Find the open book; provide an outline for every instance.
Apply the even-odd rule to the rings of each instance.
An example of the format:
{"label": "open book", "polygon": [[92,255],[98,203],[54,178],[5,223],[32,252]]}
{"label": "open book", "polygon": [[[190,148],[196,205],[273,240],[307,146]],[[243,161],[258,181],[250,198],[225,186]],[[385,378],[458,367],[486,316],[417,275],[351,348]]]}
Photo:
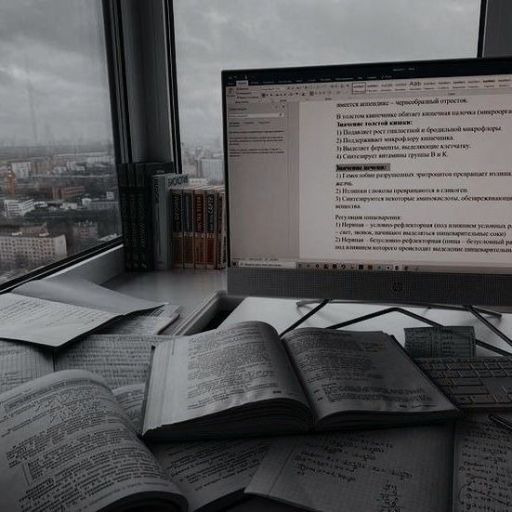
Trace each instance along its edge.
{"label": "open book", "polygon": [[136,312],[155,308],[163,304],[132,297],[116,292],[79,278],[55,277],[55,278],[29,282],[14,289],[13,292],[0,295],[0,338],[29,342],[54,348],[61,347],[66,343],[99,327],[117,318]]}
{"label": "open book", "polygon": [[172,440],[226,436],[249,436],[334,430],[359,427],[381,427],[439,420],[457,416],[460,412],[431,382],[407,355],[395,339],[381,332],[343,332],[314,328],[299,329],[289,333],[281,339],[270,325],[260,322],[244,322],[228,328],[187,337],[170,339],[157,345],[154,351],[148,386],[142,435],[148,439]]}
{"label": "open book", "polygon": [[376,431],[335,433],[279,439],[273,443],[245,492],[309,510],[324,512],[340,512],[340,503],[351,512],[386,511],[417,512],[477,512],[481,511],[508,512],[512,509],[512,437],[509,432],[491,423],[486,414],[476,414],[457,420],[455,427],[449,424],[387,429]]}
{"label": "open book", "polygon": [[[80,369],[54,373],[24,384],[0,395],[0,510],[12,512],[52,510],[79,510],[83,512],[110,511],[176,511],[217,510],[242,498],[244,489],[255,472],[268,447],[268,440],[247,440],[182,443],[170,445],[161,444],[150,449],[141,442],[132,423],[120,404],[101,378]],[[141,397],[127,388],[120,402],[136,406]]]}

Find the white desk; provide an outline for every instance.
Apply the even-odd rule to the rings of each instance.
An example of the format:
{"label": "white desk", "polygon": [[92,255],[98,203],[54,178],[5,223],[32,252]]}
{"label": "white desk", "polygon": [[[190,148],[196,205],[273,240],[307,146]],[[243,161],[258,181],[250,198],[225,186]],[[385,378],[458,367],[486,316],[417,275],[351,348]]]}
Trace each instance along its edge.
{"label": "white desk", "polygon": [[[257,320],[264,321],[274,326],[279,333],[317,305],[313,304],[298,308],[295,300],[250,297],[244,300],[221,325],[226,326],[245,320]],[[470,313],[459,311],[421,307],[406,307],[405,309],[444,325],[452,325],[473,326],[477,338],[499,348],[512,352],[512,347],[491,331]],[[349,303],[335,303],[326,306],[307,320],[300,326],[323,327],[345,321],[383,309],[389,306]],[[424,327],[428,325],[397,312],[393,312],[376,318],[352,325],[345,329],[350,330],[382,331],[395,336],[400,343],[404,343],[404,327]],[[512,336],[512,314],[503,313],[501,318],[487,317],[495,326],[509,336]],[[477,355],[486,356],[497,355],[493,352],[477,347]]]}
{"label": "white desk", "polygon": [[[121,292],[150,300],[159,300],[180,304],[183,308],[181,318],[166,334],[171,334],[182,329],[184,325],[201,324],[201,322],[190,322],[189,314],[200,315],[204,313],[197,309],[216,292],[226,288],[226,274],[222,271],[164,271],[145,273],[125,273],[108,282],[106,286]],[[242,301],[221,325],[226,326],[240,321],[251,320],[264,321],[272,325],[280,332],[297,320],[316,305],[312,305],[296,308],[296,300],[249,297]],[[434,309],[423,307],[408,307],[410,311],[445,325],[474,326],[476,337],[492,345],[512,352],[512,348],[469,313],[458,311]],[[303,325],[321,327],[344,321],[382,309],[388,306],[350,303],[330,304],[306,321]],[[404,338],[404,327],[422,327],[426,324],[396,312],[347,327],[352,330],[381,330],[393,335],[403,344]],[[500,318],[488,317],[491,322],[510,337],[512,333],[512,314],[505,314]],[[482,356],[496,355],[492,352],[479,348],[477,354]],[[212,311],[204,309],[206,315]]]}

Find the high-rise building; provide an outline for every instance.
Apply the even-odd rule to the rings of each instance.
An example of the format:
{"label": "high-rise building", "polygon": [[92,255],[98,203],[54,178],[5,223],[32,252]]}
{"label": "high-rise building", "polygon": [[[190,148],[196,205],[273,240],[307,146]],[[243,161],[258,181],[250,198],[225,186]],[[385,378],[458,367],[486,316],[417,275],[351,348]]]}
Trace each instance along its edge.
{"label": "high-rise building", "polygon": [[19,232],[9,235],[0,235],[0,260],[3,267],[17,268],[18,267],[27,267],[32,268],[48,264],[60,259],[67,257],[66,239],[65,235],[61,235],[53,237],[48,235],[32,236],[24,235]]}
{"label": "high-rise building", "polygon": [[8,218],[23,217],[27,213],[34,210],[34,200],[32,199],[16,200],[18,199],[6,199],[4,202],[4,206],[5,216]]}
{"label": "high-rise building", "polygon": [[11,169],[14,173],[18,179],[25,179],[29,178],[31,171],[31,161],[15,161],[10,164]]}
{"label": "high-rise building", "polygon": [[12,198],[16,197],[17,187],[17,178],[15,173],[11,170],[9,171],[8,171],[4,178],[4,190],[7,195]]}

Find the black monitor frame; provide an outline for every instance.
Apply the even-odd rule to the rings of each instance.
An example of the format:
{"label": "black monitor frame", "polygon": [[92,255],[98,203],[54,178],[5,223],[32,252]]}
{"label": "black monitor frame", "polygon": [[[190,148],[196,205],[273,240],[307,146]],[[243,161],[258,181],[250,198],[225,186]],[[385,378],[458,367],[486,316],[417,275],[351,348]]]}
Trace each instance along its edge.
{"label": "black monitor frame", "polygon": [[229,220],[230,216],[228,156],[225,88],[235,84],[237,80],[247,80],[249,85],[310,83],[343,81],[397,79],[455,76],[505,74],[512,74],[512,56],[503,58],[467,59],[378,63],[374,64],[352,64],[340,66],[320,66],[316,67],[236,70],[226,70],[222,72],[223,129],[224,144],[226,200],[228,248],[227,257],[228,292],[232,294],[277,297],[342,299],[378,303],[417,304],[451,304],[501,306],[512,306],[512,274],[382,271],[352,271],[300,269],[247,268],[231,266]]}

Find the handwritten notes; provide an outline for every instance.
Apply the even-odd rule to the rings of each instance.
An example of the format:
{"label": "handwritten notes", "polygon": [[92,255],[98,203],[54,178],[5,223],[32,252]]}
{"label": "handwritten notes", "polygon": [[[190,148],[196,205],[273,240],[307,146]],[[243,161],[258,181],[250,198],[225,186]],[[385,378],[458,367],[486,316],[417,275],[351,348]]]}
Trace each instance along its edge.
{"label": "handwritten notes", "polygon": [[[512,508],[512,435],[504,429],[494,424],[488,419],[486,414],[480,414],[471,416],[459,421],[456,428],[454,470],[454,512],[510,512]],[[512,419],[512,413],[501,413],[499,415]]]}
{"label": "handwritten notes", "polygon": [[445,510],[449,499],[451,476],[451,428],[447,426],[429,426],[299,437],[279,440],[273,444],[247,490],[249,493],[324,512],[339,512],[341,505],[352,512],[428,512]]}

